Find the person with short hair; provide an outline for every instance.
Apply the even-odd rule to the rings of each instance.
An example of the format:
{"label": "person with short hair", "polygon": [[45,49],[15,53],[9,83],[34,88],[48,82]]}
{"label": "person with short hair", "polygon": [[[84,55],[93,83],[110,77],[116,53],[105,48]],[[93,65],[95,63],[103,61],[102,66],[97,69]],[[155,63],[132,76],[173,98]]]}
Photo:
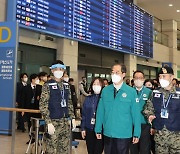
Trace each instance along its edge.
{"label": "person with short hair", "polygon": [[71,132],[69,123],[69,119],[71,120],[73,129],[75,129],[76,125],[75,119],[70,92],[69,86],[63,81],[63,76],[64,72],[66,69],[66,67],[62,61],[58,60],[54,62],[50,68],[53,75],[52,79],[45,83],[42,88],[42,92],[40,102],[40,110],[42,115],[45,120],[47,127],[47,145],[46,152],[49,154],[69,154],[70,146],[70,134]]}
{"label": "person with short hair", "polygon": [[131,144],[130,149],[131,154],[149,154],[150,152],[150,126],[146,118],[142,113],[143,110],[147,100],[148,100],[150,96],[152,91],[148,88],[147,88],[143,85],[145,80],[145,77],[143,72],[138,70],[133,73],[134,85],[134,89],[135,89],[137,93],[140,106],[141,114],[141,135],[138,143],[134,144]]}
{"label": "person with short hair", "polygon": [[108,79],[105,78],[104,80],[103,78],[104,86],[108,86],[109,84]]}
{"label": "person with short hair", "polygon": [[[24,90],[27,85],[28,77],[27,73],[22,73],[20,76],[20,82],[17,83],[16,92],[16,103],[18,108],[24,108],[23,99],[23,94]],[[25,130],[24,121],[24,113],[20,112],[18,112],[18,118],[17,129],[23,131],[21,132],[25,132],[26,128]]]}
{"label": "person with short hair", "polygon": [[79,86],[80,96],[80,105],[82,108],[83,104],[83,103],[86,97],[90,95],[88,92],[87,81],[86,77],[84,75],[82,78],[82,81],[79,82]]}
{"label": "person with short hair", "polygon": [[74,83],[74,79],[73,78],[69,78],[69,84],[71,92],[71,96],[74,110],[74,114],[76,117],[76,110],[78,99],[77,100],[77,95]]}
{"label": "person with short hair", "polygon": [[144,86],[152,90],[154,89],[154,84],[152,79],[146,79],[144,82]]}
{"label": "person with short hair", "polygon": [[[23,107],[26,109],[32,109],[39,110],[39,103],[41,92],[41,86],[39,84],[39,80],[38,75],[33,73],[33,74],[30,75],[30,84],[27,84],[27,85],[24,90],[23,95]],[[28,130],[30,130],[31,124],[30,118],[33,117],[37,118],[41,118],[41,114],[39,113],[25,113],[25,115],[28,125]]]}
{"label": "person with short hair", "polygon": [[179,154],[180,152],[180,88],[176,87],[172,84],[172,81],[174,77],[174,73],[172,68],[167,66],[165,66],[160,69],[159,73],[159,78],[160,86],[162,86],[157,89],[153,90],[153,92],[150,99],[148,100],[146,104],[143,112],[147,118],[150,124],[152,124],[156,131],[154,138],[156,143],[155,148],[155,152],[158,154]]}
{"label": "person with short hair", "polygon": [[46,81],[47,83],[48,77],[47,79],[48,75],[46,72],[40,72],[38,76],[40,81],[39,84],[39,85],[43,86]]}
{"label": "person with short hair", "polygon": [[105,154],[129,154],[129,146],[131,142],[138,143],[140,137],[141,131],[141,125],[140,104],[135,89],[127,85],[123,80],[126,74],[126,68],[124,64],[114,64],[112,68],[111,76],[113,84],[103,88],[99,102],[96,114],[96,120],[95,129],[96,135],[98,139],[102,139],[102,132],[104,136],[104,143],[105,147],[104,150]]}
{"label": "person with short hair", "polygon": [[174,86],[179,87],[178,83],[178,79],[174,78],[173,77],[172,83]]}

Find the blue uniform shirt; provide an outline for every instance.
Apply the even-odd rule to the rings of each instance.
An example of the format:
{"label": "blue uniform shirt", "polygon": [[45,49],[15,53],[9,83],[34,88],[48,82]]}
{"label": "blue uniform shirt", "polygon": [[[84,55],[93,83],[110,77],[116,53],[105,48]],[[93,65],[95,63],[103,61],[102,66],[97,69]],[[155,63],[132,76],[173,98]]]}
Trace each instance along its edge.
{"label": "blue uniform shirt", "polygon": [[94,95],[87,96],[84,102],[82,110],[82,116],[81,129],[83,130],[87,129],[94,130],[95,125],[91,123],[92,118],[95,118],[96,111],[98,102],[99,100],[99,96],[101,95],[92,94]]}

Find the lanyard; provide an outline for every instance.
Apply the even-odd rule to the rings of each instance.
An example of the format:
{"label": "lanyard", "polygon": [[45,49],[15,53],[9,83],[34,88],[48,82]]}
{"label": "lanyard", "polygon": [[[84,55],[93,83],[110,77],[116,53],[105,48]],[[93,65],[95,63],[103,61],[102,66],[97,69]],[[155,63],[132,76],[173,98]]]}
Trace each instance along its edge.
{"label": "lanyard", "polygon": [[144,90],[144,88],[143,86],[140,96],[138,98],[139,102],[141,100]]}
{"label": "lanyard", "polygon": [[96,112],[97,106],[95,106],[96,100],[98,103],[98,97],[100,96],[96,95],[95,94],[95,99],[94,97],[92,102],[93,104],[93,115],[94,117]]}
{"label": "lanyard", "polygon": [[61,91],[62,100],[64,100],[64,86],[63,89]]}
{"label": "lanyard", "polygon": [[[170,100],[172,96],[172,94],[170,94],[166,102],[163,94],[163,106],[165,110],[168,106],[170,101]],[[165,103],[166,103],[166,104],[165,105]]]}

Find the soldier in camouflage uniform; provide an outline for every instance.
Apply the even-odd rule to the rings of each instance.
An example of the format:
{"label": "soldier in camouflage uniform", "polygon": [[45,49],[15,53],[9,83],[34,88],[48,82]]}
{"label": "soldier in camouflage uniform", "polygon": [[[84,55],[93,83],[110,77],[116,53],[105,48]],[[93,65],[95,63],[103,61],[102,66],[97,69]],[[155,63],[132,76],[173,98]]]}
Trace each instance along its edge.
{"label": "soldier in camouflage uniform", "polygon": [[147,101],[147,103],[143,112],[147,117],[151,125],[153,120],[153,126],[156,130],[155,137],[156,146],[155,144],[156,152],[158,154],[180,154],[180,88],[177,88],[172,85],[172,81],[174,76],[173,71],[171,67],[166,66],[162,68],[161,67],[159,74],[159,80],[161,87],[153,91],[151,98]]}
{"label": "soldier in camouflage uniform", "polygon": [[44,118],[47,125],[47,130],[48,132],[46,152],[49,154],[68,154],[70,149],[70,127],[68,119],[72,119],[72,123],[74,128],[75,126],[75,118],[71,99],[70,98],[70,91],[68,83],[63,82],[62,78],[63,76],[64,71],[66,68],[62,61],[58,60],[50,67],[54,76],[51,80],[44,84],[42,88],[42,92],[40,102],[40,110],[43,117]]}

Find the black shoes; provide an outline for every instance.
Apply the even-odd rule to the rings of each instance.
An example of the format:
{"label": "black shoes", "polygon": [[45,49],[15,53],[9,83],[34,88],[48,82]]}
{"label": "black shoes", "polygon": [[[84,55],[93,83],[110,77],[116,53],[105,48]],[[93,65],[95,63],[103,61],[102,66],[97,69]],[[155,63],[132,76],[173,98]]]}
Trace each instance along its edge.
{"label": "black shoes", "polygon": [[27,130],[24,128],[17,127],[17,130],[22,130],[20,131],[25,132]]}
{"label": "black shoes", "polygon": [[[31,142],[32,145],[35,141],[35,139],[32,139]],[[28,144],[29,144],[30,140],[27,142],[25,143]]]}

